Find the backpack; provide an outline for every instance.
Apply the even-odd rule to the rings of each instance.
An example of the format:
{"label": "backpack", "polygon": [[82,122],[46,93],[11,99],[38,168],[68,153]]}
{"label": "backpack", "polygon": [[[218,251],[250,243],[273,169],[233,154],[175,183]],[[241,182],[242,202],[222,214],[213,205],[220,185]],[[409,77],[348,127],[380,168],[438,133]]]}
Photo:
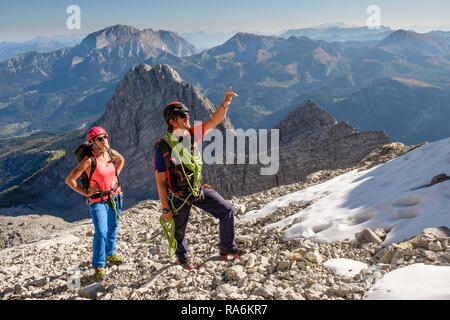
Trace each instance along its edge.
{"label": "backpack", "polygon": [[93,154],[93,149],[92,145],[88,142],[85,142],[79,146],[76,150],[74,155],[78,163],[80,163],[85,157],[89,157],[91,160],[91,168],[89,177],[85,171],[84,170],[80,178],[80,183],[82,188],[87,191],[89,189],[90,181],[91,178],[96,167],[96,159]]}
{"label": "backpack", "polygon": [[[180,190],[188,190],[189,185],[183,175],[181,166],[184,166],[181,164],[176,164],[172,161],[171,156],[171,147],[165,142],[164,138],[160,138],[154,145],[154,150],[152,160],[152,168],[155,169],[154,160],[154,154],[156,149],[158,148],[162,154],[165,164],[168,187],[170,192],[177,192]],[[191,152],[193,152],[194,144],[194,137],[191,133]],[[188,168],[184,168],[184,171],[189,174],[191,173]]]}

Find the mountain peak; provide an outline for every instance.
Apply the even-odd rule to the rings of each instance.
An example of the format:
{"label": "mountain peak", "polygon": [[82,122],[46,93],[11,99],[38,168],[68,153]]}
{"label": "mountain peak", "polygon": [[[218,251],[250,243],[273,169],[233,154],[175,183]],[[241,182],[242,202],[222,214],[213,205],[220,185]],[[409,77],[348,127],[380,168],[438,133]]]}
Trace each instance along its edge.
{"label": "mountain peak", "polygon": [[336,119],[330,114],[325,111],[316,103],[312,99],[308,100],[302,105],[298,107],[291,112],[280,122],[276,128],[280,129],[281,134],[281,142],[286,143],[293,140],[297,137],[306,133],[314,131],[337,123]]}
{"label": "mountain peak", "polygon": [[261,35],[252,33],[242,32],[237,32],[233,37],[229,39],[229,41],[234,40],[249,40],[262,39],[266,39],[275,38],[274,36],[268,35]]}
{"label": "mountain peak", "polygon": [[299,36],[291,35],[286,40],[288,41],[286,42],[293,43],[301,44],[306,43],[311,43],[316,42],[321,40],[314,40],[306,36],[301,35]]}
{"label": "mountain peak", "polygon": [[393,47],[398,48],[402,50],[407,50],[425,53],[426,54],[437,54],[442,53],[447,51],[446,45],[444,44],[440,38],[431,34],[420,34],[414,31],[401,29],[394,32],[387,37],[379,43],[378,47]]}
{"label": "mountain peak", "polygon": [[255,35],[256,34],[241,32],[239,32],[237,33],[227,41],[224,44],[224,45],[232,43],[237,43],[241,44],[242,42],[255,41],[256,38],[257,40],[259,36]]}
{"label": "mountain peak", "polygon": [[118,25],[113,25],[100,30],[92,33],[87,36],[87,37],[92,36],[97,36],[101,34],[106,34],[111,35],[122,36],[122,35],[135,33],[141,31],[133,26],[129,25],[116,24]]}
{"label": "mountain peak", "polygon": [[433,36],[425,34],[421,34],[411,30],[407,30],[401,29],[395,31],[385,38],[381,43],[385,45],[390,45],[411,43],[427,43],[431,40],[433,40]]}
{"label": "mountain peak", "polygon": [[80,45],[84,48],[95,49],[99,49],[109,45],[114,42],[119,38],[128,35],[140,32],[140,30],[132,26],[128,25],[123,25],[117,24],[119,25],[114,25],[98,31],[94,32],[90,34],[82,41]]}
{"label": "mountain peak", "polygon": [[241,38],[252,37],[256,36],[255,34],[244,32],[238,32],[231,38]]}
{"label": "mountain peak", "polygon": [[400,29],[395,31],[385,39],[391,38],[392,39],[396,39],[413,38],[418,36],[420,35],[416,32],[411,30]]}
{"label": "mountain peak", "polygon": [[228,52],[233,51],[240,52],[248,50],[255,50],[270,47],[277,41],[281,39],[274,36],[260,35],[254,34],[252,33],[238,32],[231,38],[221,45],[211,49],[214,52]]}
{"label": "mountain peak", "polygon": [[165,82],[165,83],[169,82],[182,83],[183,80],[176,70],[168,64],[162,64],[156,65],[152,67],[149,65],[144,63],[132,69],[127,75],[126,78],[135,75],[143,76],[147,75],[152,74],[151,77],[161,82]]}

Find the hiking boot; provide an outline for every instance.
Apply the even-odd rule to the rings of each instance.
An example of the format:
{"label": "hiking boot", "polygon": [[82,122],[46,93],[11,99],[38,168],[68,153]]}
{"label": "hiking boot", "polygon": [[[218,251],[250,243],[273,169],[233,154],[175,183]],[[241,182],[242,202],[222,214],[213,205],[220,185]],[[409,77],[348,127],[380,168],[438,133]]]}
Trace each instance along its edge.
{"label": "hiking boot", "polygon": [[123,262],[123,260],[119,255],[115,254],[111,256],[107,256],[106,259],[107,263],[109,263],[115,265],[121,265]]}
{"label": "hiking boot", "polygon": [[189,257],[185,258],[178,258],[178,260],[181,266],[185,269],[190,271],[191,270],[195,269],[195,265],[194,265]]}
{"label": "hiking boot", "polygon": [[106,273],[106,269],[102,267],[99,267],[94,269],[94,277],[96,281],[103,281],[105,279]]}
{"label": "hiking boot", "polygon": [[230,260],[239,260],[241,255],[242,255],[242,251],[238,249],[226,250],[224,250],[220,249],[220,259],[225,261]]}

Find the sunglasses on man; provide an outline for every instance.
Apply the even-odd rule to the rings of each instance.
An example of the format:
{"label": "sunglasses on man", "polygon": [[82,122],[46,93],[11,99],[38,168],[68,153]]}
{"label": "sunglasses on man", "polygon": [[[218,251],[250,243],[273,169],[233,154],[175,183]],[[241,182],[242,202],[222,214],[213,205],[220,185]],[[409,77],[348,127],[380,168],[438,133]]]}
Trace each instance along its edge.
{"label": "sunglasses on man", "polygon": [[179,118],[186,119],[188,116],[189,118],[189,112],[185,111],[181,111],[177,112],[176,116],[181,117]]}

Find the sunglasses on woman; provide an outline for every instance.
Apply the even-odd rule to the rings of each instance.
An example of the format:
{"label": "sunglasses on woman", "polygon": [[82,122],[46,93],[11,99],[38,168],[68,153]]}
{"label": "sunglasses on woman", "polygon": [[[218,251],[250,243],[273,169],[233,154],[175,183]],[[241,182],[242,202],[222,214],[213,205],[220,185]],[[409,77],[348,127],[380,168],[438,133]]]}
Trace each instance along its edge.
{"label": "sunglasses on woman", "polygon": [[104,140],[108,140],[109,137],[107,136],[100,136],[102,137],[97,137],[96,140],[100,142],[103,142]]}

